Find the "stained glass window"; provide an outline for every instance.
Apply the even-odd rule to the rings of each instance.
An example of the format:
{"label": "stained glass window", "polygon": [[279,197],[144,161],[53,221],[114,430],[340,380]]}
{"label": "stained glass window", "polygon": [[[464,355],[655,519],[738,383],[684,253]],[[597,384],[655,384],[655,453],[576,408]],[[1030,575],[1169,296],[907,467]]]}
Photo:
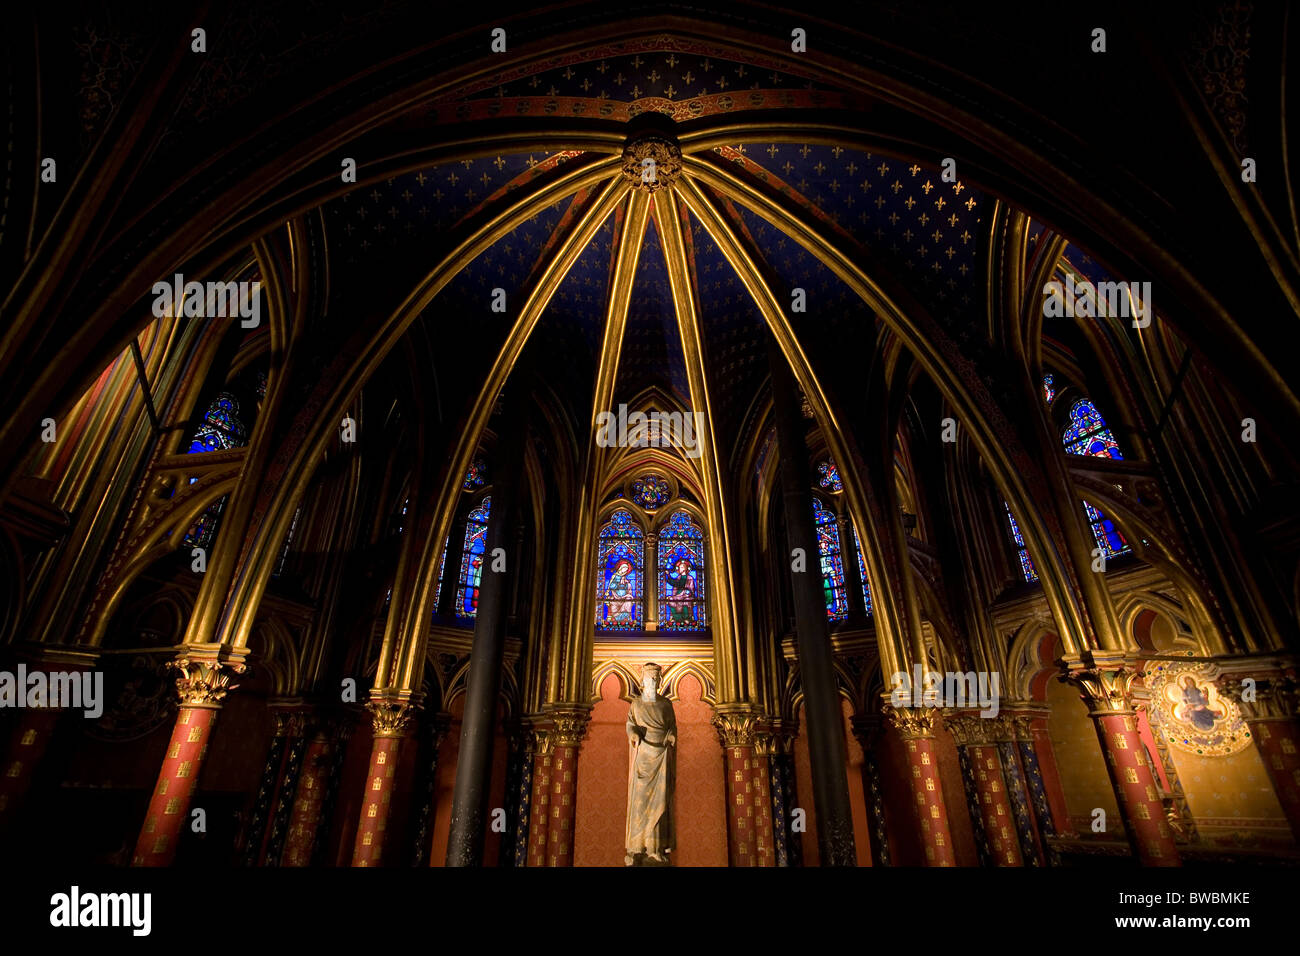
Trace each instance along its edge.
{"label": "stained glass window", "polygon": [[486,466],[484,460],[475,458],[471,463],[468,468],[463,481],[463,488],[466,490],[473,490],[483,486],[486,481]]}
{"label": "stained glass window", "polygon": [[609,520],[599,532],[597,555],[597,629],[605,631],[640,630],[643,625],[644,534],[629,512],[623,508],[612,513]]}
{"label": "stained glass window", "polygon": [[394,516],[396,532],[399,536],[404,533],[406,519],[409,509],[409,496],[404,499],[398,514]]}
{"label": "stained glass window", "polygon": [[[1073,405],[1070,411],[1070,422],[1062,437],[1066,453],[1122,460],[1122,455],[1113,434],[1092,402],[1086,399],[1081,399]],[[1131,552],[1131,548],[1110,520],[1101,511],[1084,501],[1084,508],[1095,539],[1103,554],[1108,558]]]}
{"label": "stained glass window", "polygon": [[633,482],[632,489],[632,499],[648,511],[653,511],[667,503],[671,497],[671,488],[666,479],[656,476],[647,476]]}
{"label": "stained glass window", "polygon": [[1017,550],[1022,574],[1026,582],[1037,582],[1039,578],[1028,551],[1022,534],[1008,504],[1004,500],[1004,507],[1014,544]]}
{"label": "stained glass window", "polygon": [[477,508],[470,511],[467,517],[460,574],[455,599],[455,614],[458,619],[469,620],[476,616],[480,585],[485,554],[486,537],[491,503],[490,497],[485,497]]}
{"label": "stained glass window", "polygon": [[1128,553],[1131,549],[1121,534],[1114,526],[1111,520],[1100,511],[1085,501],[1084,507],[1097,544],[1105,556],[1109,558]]}
{"label": "stained glass window", "polygon": [[1082,398],[1071,407],[1069,415],[1070,421],[1063,435],[1063,442],[1068,454],[1110,458],[1122,461],[1122,455],[1112,432],[1091,401]]}
{"label": "stained glass window", "polygon": [[840,493],[843,488],[842,482],[835,465],[829,461],[818,464],[819,486],[833,493]]}
{"label": "stained glass window", "polygon": [[1050,373],[1046,373],[1043,378],[1043,387],[1045,402],[1050,405],[1055,396],[1056,392],[1054,386],[1054,376]]}
{"label": "stained glass window", "polygon": [[245,426],[240,418],[240,407],[237,399],[229,392],[221,392],[209,406],[191,441],[187,453],[199,453],[241,447],[247,444],[247,435]]}
{"label": "stained glass window", "polygon": [[702,530],[685,510],[679,510],[672,515],[659,531],[658,560],[659,627],[663,630],[688,631],[702,630],[707,626],[705,583],[704,543]]}
{"label": "stained glass window", "polygon": [[214,540],[221,516],[227,501],[227,496],[223,496],[206,510],[191,527],[184,537],[184,542],[187,546],[208,549]]}
{"label": "stained glass window", "polygon": [[818,540],[823,587],[828,619],[832,621],[841,621],[847,617],[847,603],[839,533],[835,513],[824,506],[818,499],[813,498],[814,519]]}
{"label": "stained glass window", "polygon": [[855,525],[852,526],[856,554],[862,588],[865,616],[871,616],[873,612],[872,598],[860,539]]}

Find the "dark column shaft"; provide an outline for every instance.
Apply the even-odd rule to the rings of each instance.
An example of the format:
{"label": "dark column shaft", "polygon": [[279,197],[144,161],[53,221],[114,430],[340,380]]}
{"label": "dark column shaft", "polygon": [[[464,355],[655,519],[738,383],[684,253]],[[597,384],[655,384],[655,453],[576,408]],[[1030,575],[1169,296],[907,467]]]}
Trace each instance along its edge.
{"label": "dark column shaft", "polygon": [[[769,351],[775,419],[780,457],[780,475],[789,550],[802,548],[806,558],[806,571],[791,573],[796,624],[796,648],[804,699],[821,863],[837,867],[857,865],[846,772],[846,761],[841,714],[823,592],[820,580],[820,555],[813,517],[807,447],[801,426],[798,397],[792,375],[783,356],[771,345]],[[843,560],[856,560],[841,541]]]}
{"label": "dark column shaft", "polygon": [[[510,428],[499,440],[492,485],[492,506],[488,524],[470,664],[468,674],[459,754],[453,795],[446,866],[482,866],[497,706],[501,677],[509,597],[508,576],[517,572],[513,564],[521,559],[520,554],[508,555],[505,571],[493,571],[495,549],[507,550],[515,537],[512,533],[515,491],[522,460],[524,428]],[[517,421],[521,414],[517,404],[505,414],[506,422]]]}

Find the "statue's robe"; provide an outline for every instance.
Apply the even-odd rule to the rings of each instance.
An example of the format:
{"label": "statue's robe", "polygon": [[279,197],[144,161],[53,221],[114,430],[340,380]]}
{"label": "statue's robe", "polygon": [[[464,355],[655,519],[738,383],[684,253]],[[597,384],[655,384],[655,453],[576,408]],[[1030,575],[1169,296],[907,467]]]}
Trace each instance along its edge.
{"label": "statue's robe", "polygon": [[640,741],[630,762],[626,838],[627,854],[662,852],[675,849],[674,807],[675,773],[675,746],[666,745],[667,734],[676,734],[675,718],[671,702],[658,694],[655,701],[648,702],[638,697],[632,701],[626,724],[629,737],[635,735]]}

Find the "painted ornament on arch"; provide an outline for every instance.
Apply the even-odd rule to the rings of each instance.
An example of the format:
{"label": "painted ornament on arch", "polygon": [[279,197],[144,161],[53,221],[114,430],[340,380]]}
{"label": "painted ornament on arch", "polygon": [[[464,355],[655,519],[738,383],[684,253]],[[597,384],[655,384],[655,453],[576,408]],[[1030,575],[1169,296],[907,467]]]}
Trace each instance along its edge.
{"label": "painted ornament on arch", "polygon": [[1222,695],[1214,682],[1212,675],[1203,665],[1159,662],[1148,667],[1146,674],[1152,702],[1151,712],[1171,745],[1182,751],[1203,756],[1227,756],[1243,750],[1250,742],[1251,735],[1234,702]]}

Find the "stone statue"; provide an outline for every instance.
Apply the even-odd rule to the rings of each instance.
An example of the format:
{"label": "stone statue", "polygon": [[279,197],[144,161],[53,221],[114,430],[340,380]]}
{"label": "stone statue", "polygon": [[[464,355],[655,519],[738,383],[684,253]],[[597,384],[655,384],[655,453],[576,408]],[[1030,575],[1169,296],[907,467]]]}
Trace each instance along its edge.
{"label": "stone statue", "polygon": [[626,727],[631,748],[625,850],[625,865],[635,865],[639,856],[662,865],[669,862],[666,854],[675,849],[674,802],[676,759],[676,725],[672,703],[657,692],[663,672],[657,664],[647,663],[642,670],[642,695],[631,702]]}

